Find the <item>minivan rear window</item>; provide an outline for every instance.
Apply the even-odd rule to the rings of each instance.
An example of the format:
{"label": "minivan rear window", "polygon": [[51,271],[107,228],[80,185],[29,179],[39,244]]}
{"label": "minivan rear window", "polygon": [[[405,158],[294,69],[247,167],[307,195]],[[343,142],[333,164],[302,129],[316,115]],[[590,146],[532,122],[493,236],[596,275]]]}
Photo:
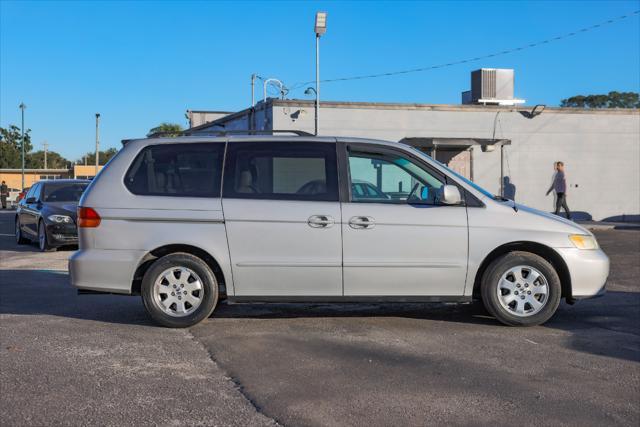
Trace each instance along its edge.
{"label": "minivan rear window", "polygon": [[177,144],[163,144],[148,146],[139,153],[125,176],[125,185],[133,194],[142,195],[169,196],[178,197],[220,197],[220,190],[223,158],[224,154],[224,143],[179,143]]}

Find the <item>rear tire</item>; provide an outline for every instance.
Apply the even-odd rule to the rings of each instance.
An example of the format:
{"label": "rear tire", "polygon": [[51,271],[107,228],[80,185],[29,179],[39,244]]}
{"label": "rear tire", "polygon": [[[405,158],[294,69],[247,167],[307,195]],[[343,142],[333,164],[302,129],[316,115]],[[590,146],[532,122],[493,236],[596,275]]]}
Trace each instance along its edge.
{"label": "rear tire", "polygon": [[144,305],[147,311],[154,321],[163,326],[174,328],[183,328],[195,325],[210,316],[216,306],[218,299],[218,284],[215,276],[211,269],[202,259],[187,253],[174,253],[162,257],[153,263],[144,275],[141,287],[141,292]]}
{"label": "rear tire", "polygon": [[29,240],[23,236],[19,219],[20,218],[16,217],[15,222],[15,233],[16,243],[19,245],[23,245],[29,243]]}
{"label": "rear tire", "polygon": [[558,274],[550,263],[543,258],[532,253],[518,251],[509,253],[493,261],[489,266],[482,277],[481,288],[482,300],[487,310],[499,321],[509,326],[533,326],[542,324],[551,318],[558,308],[561,297],[561,284]]}

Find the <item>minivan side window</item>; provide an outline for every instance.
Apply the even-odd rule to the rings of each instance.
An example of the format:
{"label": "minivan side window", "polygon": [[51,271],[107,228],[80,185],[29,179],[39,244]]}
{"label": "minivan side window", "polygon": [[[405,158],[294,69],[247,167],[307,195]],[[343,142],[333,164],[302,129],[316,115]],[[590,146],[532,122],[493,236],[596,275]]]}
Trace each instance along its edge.
{"label": "minivan side window", "polygon": [[334,143],[308,142],[229,142],[225,170],[223,198],[234,198],[282,200],[338,201],[338,186],[336,148]]}
{"label": "minivan side window", "polygon": [[148,146],[141,151],[132,164],[125,177],[125,185],[133,194],[143,195],[183,197],[220,197],[221,178],[224,153],[224,143],[180,143],[178,144],[161,144]]}
{"label": "minivan side window", "polygon": [[410,158],[386,152],[366,152],[350,151],[348,160],[350,177],[351,202],[399,203],[416,203],[432,205],[438,205],[437,195],[438,191],[445,183],[445,177],[436,172],[427,170]]}

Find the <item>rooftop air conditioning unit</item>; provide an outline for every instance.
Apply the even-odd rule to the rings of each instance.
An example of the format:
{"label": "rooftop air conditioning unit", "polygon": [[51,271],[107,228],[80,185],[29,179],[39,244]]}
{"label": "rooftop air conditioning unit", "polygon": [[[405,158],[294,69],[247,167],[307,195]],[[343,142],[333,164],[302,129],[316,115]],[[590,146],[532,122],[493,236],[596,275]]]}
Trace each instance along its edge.
{"label": "rooftop air conditioning unit", "polygon": [[503,69],[483,68],[471,72],[471,91],[463,92],[463,104],[505,105],[512,105],[521,104],[526,101],[514,98],[514,69]]}

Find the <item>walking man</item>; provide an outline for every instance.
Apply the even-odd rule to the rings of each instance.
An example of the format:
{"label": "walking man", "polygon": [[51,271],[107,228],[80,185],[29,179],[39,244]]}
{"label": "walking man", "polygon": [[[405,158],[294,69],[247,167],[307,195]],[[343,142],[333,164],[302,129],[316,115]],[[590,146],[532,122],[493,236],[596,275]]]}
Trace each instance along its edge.
{"label": "walking man", "polygon": [[9,195],[9,191],[5,181],[2,181],[1,185],[0,186],[0,202],[1,200],[2,209],[6,209],[7,202],[7,198]]}
{"label": "walking man", "polygon": [[566,190],[567,188],[564,170],[564,164],[561,160],[554,163],[555,173],[552,184],[546,193],[547,196],[551,191],[555,191],[556,195],[555,211],[554,214],[559,215],[561,207],[565,210],[568,219],[572,219],[571,213],[567,204],[566,197]]}

